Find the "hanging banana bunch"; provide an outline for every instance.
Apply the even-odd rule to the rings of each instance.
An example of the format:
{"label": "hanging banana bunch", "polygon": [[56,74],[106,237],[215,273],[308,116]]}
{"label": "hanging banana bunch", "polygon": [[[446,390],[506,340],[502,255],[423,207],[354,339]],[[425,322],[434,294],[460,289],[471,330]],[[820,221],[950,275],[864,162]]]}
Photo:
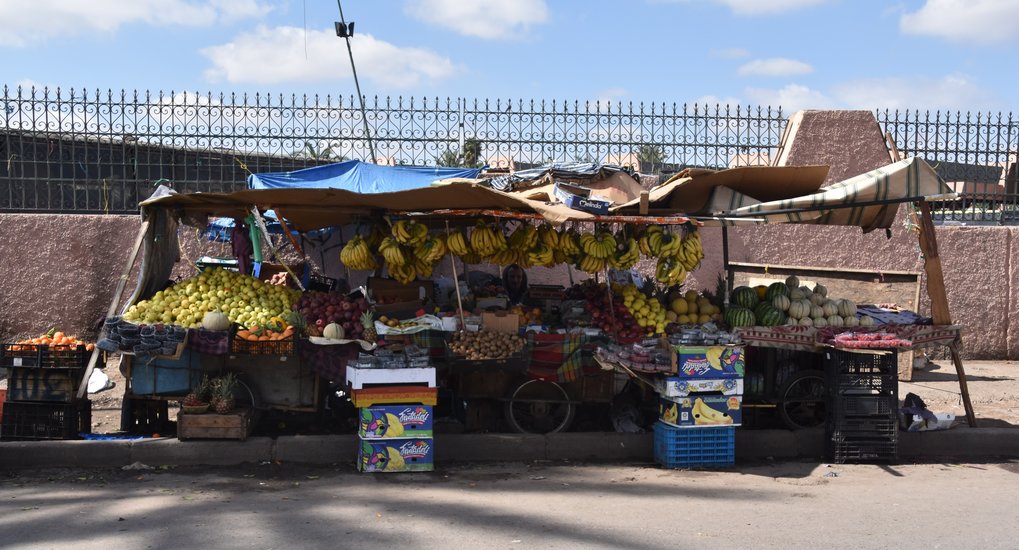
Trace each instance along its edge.
{"label": "hanging banana bunch", "polygon": [[506,239],[501,230],[499,231],[494,230],[482,220],[479,219],[471,234],[470,239],[471,248],[483,257],[490,256],[496,253],[508,249]]}
{"label": "hanging banana bunch", "polygon": [[524,221],[511,233],[507,240],[508,247],[515,250],[526,251],[532,248],[537,244],[539,236],[536,228],[531,223]]}
{"label": "hanging banana bunch", "polygon": [[408,261],[408,255],[394,237],[390,236],[383,239],[379,246],[379,250],[386,262],[391,272],[393,267],[398,266],[404,266]]}
{"label": "hanging banana bunch", "polygon": [[616,251],[608,258],[609,264],[614,268],[618,270],[629,270],[635,265],[639,259],[640,253],[639,246],[635,238],[630,238],[618,246]]}
{"label": "hanging banana bunch", "polygon": [[392,225],[392,236],[401,244],[412,246],[416,246],[426,239],[428,235],[428,230],[427,226],[414,220],[401,220]]}
{"label": "hanging banana bunch", "polygon": [[616,249],[616,239],[610,232],[604,230],[593,233],[584,234],[580,236],[580,243],[582,251],[587,255],[600,259],[606,259],[614,253]]}
{"label": "hanging banana bunch", "polygon": [[446,240],[446,245],[450,252],[457,256],[462,258],[470,254],[471,252],[469,245],[463,231],[458,230],[448,233]]}
{"label": "hanging banana bunch", "polygon": [[696,229],[686,232],[681,244],[680,249],[677,253],[677,258],[688,272],[692,271],[699,266],[704,256],[699,232]]}
{"label": "hanging banana bunch", "polygon": [[675,286],[683,283],[688,275],[687,271],[682,264],[675,257],[669,256],[663,256],[658,259],[655,274],[657,280],[666,286]]}
{"label": "hanging banana bunch", "polygon": [[355,235],[340,251],[340,261],[346,266],[351,269],[360,270],[373,270],[378,268],[378,265],[365,238],[359,235]]}

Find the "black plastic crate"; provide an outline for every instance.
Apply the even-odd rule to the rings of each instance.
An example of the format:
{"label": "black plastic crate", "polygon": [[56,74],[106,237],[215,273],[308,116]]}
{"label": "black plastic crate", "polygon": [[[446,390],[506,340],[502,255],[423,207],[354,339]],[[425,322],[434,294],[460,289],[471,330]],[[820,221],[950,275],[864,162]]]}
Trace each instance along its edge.
{"label": "black plastic crate", "polygon": [[32,402],[7,401],[4,406],[2,424],[0,428],[0,440],[6,441],[17,440],[61,440],[80,439],[79,433],[91,433],[91,402],[87,400],[80,400],[72,403]]}
{"label": "black plastic crate", "polygon": [[826,382],[827,386],[838,395],[855,391],[863,390],[883,392],[897,391],[898,379],[896,375],[845,374],[829,378]]}
{"label": "black plastic crate", "polygon": [[81,369],[86,367],[91,354],[83,345],[68,349],[57,349],[44,344],[1,344],[0,349],[0,368],[29,367],[57,369]]}
{"label": "black plastic crate", "polygon": [[893,437],[857,437],[839,432],[830,435],[828,447],[828,459],[835,463],[858,462],[896,462],[898,458],[897,440]]}
{"label": "black plastic crate", "polygon": [[892,375],[897,376],[898,368],[897,352],[895,350],[880,354],[874,353],[858,352],[836,349],[832,349],[825,352],[825,369],[829,376],[848,375]]}
{"label": "black plastic crate", "polygon": [[845,393],[835,396],[829,409],[832,418],[839,419],[849,416],[857,416],[874,417],[879,416],[894,419],[897,413],[898,402],[894,391],[875,394],[859,394]]}
{"label": "black plastic crate", "polygon": [[876,417],[854,417],[833,419],[828,422],[828,434],[840,433],[847,436],[881,438],[895,438],[898,430],[898,421],[894,418],[887,415]]}
{"label": "black plastic crate", "polygon": [[8,371],[8,388],[7,399],[11,401],[28,401],[71,402],[76,400],[78,391],[84,375],[85,367],[73,368],[10,367]]}

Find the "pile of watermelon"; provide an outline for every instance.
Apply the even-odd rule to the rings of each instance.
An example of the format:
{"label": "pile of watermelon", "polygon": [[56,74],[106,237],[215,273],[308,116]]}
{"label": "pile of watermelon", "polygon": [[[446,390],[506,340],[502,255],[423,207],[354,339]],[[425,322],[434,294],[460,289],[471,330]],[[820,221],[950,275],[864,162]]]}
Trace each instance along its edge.
{"label": "pile of watermelon", "polygon": [[748,286],[742,286],[734,288],[730,296],[730,306],[725,313],[725,322],[731,327],[760,326],[775,326],[784,324],[787,318],[785,313],[773,305],[774,298],[781,296],[789,297],[790,291],[788,286],[781,282],[775,282],[768,287],[763,297],[755,289]]}

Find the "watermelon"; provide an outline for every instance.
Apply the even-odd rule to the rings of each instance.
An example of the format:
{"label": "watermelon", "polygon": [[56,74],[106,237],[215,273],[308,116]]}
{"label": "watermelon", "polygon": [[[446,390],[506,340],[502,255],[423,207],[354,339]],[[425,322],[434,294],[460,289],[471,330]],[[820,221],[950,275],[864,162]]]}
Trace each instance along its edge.
{"label": "watermelon", "polygon": [[765,299],[770,301],[777,296],[783,296],[787,297],[790,296],[790,288],[783,282],[774,282],[767,288]]}
{"label": "watermelon", "polygon": [[756,291],[752,288],[748,286],[741,286],[733,289],[730,299],[732,303],[745,308],[750,309],[754,308],[760,301],[760,299]]}
{"label": "watermelon", "polygon": [[[753,312],[748,308],[737,305],[733,305],[726,310],[725,317],[726,323],[731,327],[755,326],[756,322]],[[754,290],[747,287],[752,293]]]}
{"label": "watermelon", "polygon": [[761,326],[775,326],[783,324],[787,318],[785,314],[768,303],[762,303],[755,311],[755,316],[757,320],[757,324]]}

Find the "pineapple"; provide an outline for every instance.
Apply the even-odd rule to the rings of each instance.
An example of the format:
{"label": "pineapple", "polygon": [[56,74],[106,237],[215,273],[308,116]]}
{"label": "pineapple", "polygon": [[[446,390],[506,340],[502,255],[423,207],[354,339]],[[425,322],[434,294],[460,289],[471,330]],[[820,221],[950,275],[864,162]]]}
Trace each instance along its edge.
{"label": "pineapple", "polygon": [[361,336],[364,341],[375,342],[378,336],[374,324],[373,313],[370,311],[366,311],[361,316],[360,320],[364,329]]}
{"label": "pineapple", "polygon": [[207,376],[204,375],[199,385],[192,389],[182,400],[182,406],[191,407],[195,407],[209,404],[210,392],[210,384]]}
{"label": "pineapple", "polygon": [[235,374],[231,373],[227,373],[214,381],[213,386],[213,396],[211,404],[214,410],[220,414],[229,414],[235,407],[235,394],[239,384]]}

